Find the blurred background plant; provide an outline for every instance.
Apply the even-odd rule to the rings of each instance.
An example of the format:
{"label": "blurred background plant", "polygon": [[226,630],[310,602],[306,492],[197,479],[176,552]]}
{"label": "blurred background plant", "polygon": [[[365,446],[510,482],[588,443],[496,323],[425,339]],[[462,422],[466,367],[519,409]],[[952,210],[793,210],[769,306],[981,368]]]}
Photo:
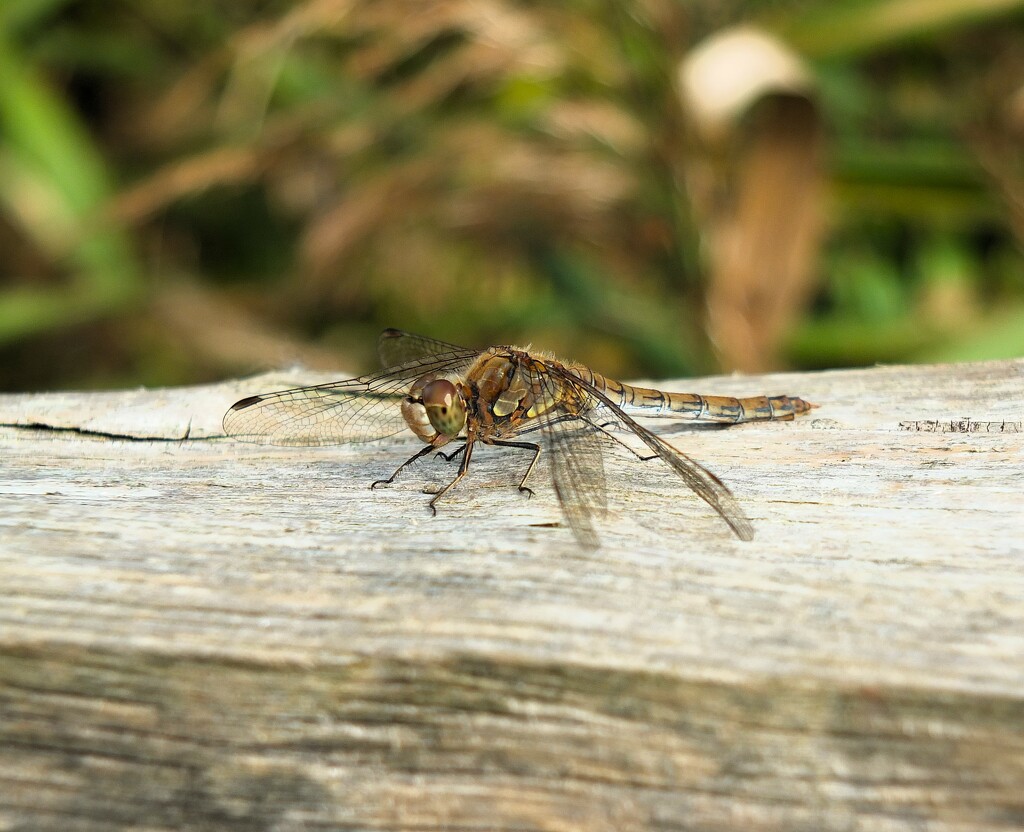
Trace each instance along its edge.
{"label": "blurred background plant", "polygon": [[376,331],[392,325],[471,345],[528,341],[621,377],[1003,357],[1024,353],[1024,0],[877,0],[745,2],[650,0],[629,4],[575,0],[556,5],[506,0],[247,0],[177,5],[155,0],[4,0],[0,5],[0,389],[187,383],[298,362],[326,370],[371,368]]}

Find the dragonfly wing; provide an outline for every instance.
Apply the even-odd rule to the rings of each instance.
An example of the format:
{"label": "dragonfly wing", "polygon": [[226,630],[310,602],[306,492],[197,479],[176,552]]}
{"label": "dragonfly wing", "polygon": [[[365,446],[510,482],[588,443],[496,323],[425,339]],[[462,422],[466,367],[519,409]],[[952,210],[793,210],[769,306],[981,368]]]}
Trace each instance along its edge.
{"label": "dragonfly wing", "polygon": [[478,354],[468,349],[409,361],[376,374],[345,381],[252,396],[235,403],[224,416],[223,425],[226,434],[239,440],[265,444],[306,447],[372,441],[396,434],[407,427],[401,412],[401,403],[413,383],[422,376],[431,373],[451,377],[460,375]]}
{"label": "dragonfly wing", "polygon": [[466,353],[474,356],[479,354],[480,350],[471,350],[441,341],[391,328],[382,331],[378,341],[378,353],[382,368],[386,369],[403,365],[410,362],[430,357],[462,353]]}
{"label": "dragonfly wing", "polygon": [[[592,517],[603,515],[607,506],[607,497],[601,438],[600,433],[579,417],[570,404],[563,404],[549,410],[539,417],[539,425],[546,440],[553,485],[566,521],[579,543],[585,548],[596,549],[600,544],[592,522]],[[561,387],[562,381],[559,377],[540,371],[532,371],[530,380],[545,390],[554,401],[565,402],[565,392]]]}
{"label": "dragonfly wing", "polygon": [[226,434],[238,440],[264,444],[306,447],[376,440],[398,433],[406,426],[399,407],[407,384],[400,391],[372,393],[367,387],[344,382],[330,387],[308,387],[254,396],[236,402],[225,415],[223,425]]}
{"label": "dragonfly wing", "polygon": [[589,549],[598,549],[599,543],[592,521],[592,517],[604,515],[607,504],[602,451],[597,433],[577,420],[548,427],[546,431],[549,442],[553,484],[561,507],[571,530],[581,545]]}
{"label": "dragonfly wing", "polygon": [[634,434],[678,475],[688,487],[709,504],[726,522],[740,539],[747,541],[753,539],[754,533],[753,527],[733,494],[717,476],[649,430],[625,413],[600,389],[562,368],[552,367],[552,371],[563,383],[574,387],[593,403],[593,408],[584,415],[595,424],[604,425],[611,419],[617,426]]}

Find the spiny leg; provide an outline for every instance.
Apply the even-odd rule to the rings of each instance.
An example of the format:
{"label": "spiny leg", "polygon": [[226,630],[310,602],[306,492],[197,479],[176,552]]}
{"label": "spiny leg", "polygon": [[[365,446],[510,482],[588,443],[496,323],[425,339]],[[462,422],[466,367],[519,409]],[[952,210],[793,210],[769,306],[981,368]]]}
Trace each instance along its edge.
{"label": "spiny leg", "polygon": [[427,445],[400,465],[389,478],[373,482],[370,486],[371,490],[382,484],[392,484],[400,472],[406,467],[435,449],[434,445]]}
{"label": "spiny leg", "polygon": [[518,487],[518,491],[527,493],[529,497],[534,495],[534,491],[525,485],[525,484],[532,472],[541,453],[541,446],[536,443],[507,441],[503,440],[491,440],[488,444],[504,447],[509,447],[525,449],[534,451],[534,455]]}
{"label": "spiny leg", "polygon": [[452,461],[466,450],[467,445],[466,444],[449,453],[448,454],[438,449],[437,456],[443,459],[447,462],[451,462]]}
{"label": "spiny leg", "polygon": [[434,516],[436,516],[436,502],[445,494],[460,480],[464,477],[467,472],[472,452],[474,441],[472,437],[467,439],[462,462],[455,478],[437,493],[433,497],[428,504]]}

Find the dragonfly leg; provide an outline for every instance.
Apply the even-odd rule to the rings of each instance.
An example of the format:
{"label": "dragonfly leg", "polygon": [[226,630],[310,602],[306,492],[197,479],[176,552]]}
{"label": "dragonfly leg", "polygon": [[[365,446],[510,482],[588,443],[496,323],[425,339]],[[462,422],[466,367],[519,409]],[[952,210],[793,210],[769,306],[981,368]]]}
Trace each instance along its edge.
{"label": "dragonfly leg", "polygon": [[633,448],[621,440],[610,431],[605,429],[607,426],[617,424],[613,422],[608,422],[601,424],[596,424],[587,420],[592,426],[631,452],[641,461],[649,461],[659,457],[656,453],[648,456],[644,456],[639,453]]}
{"label": "dragonfly leg", "polygon": [[371,490],[376,488],[378,485],[391,484],[402,470],[417,460],[435,449],[433,445],[427,445],[400,465],[389,478],[373,482],[370,486]]}
{"label": "dragonfly leg", "polygon": [[459,481],[464,477],[468,470],[470,460],[474,441],[472,437],[466,441],[463,458],[458,472],[454,479],[438,492],[429,502],[429,506],[434,516],[436,516],[436,502],[454,486]]}
{"label": "dragonfly leg", "polygon": [[536,443],[507,441],[501,440],[492,440],[488,443],[497,446],[519,448],[533,451],[534,455],[518,487],[519,491],[525,493],[529,496],[533,496],[533,490],[525,485],[533,470],[541,452],[541,446]]}
{"label": "dragonfly leg", "polygon": [[446,462],[450,462],[466,450],[466,444],[449,453],[446,453],[438,449],[437,456],[441,458]]}

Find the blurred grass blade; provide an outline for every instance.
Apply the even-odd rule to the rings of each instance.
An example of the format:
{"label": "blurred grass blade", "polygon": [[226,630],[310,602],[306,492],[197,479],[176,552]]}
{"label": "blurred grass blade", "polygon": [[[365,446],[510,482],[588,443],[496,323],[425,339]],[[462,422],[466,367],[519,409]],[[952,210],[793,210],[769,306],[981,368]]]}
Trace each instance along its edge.
{"label": "blurred grass blade", "polygon": [[818,10],[798,15],[788,15],[772,29],[808,57],[819,58],[853,57],[911,39],[977,24],[1024,9],[1023,0],[878,0],[874,2],[821,4]]}
{"label": "blurred grass blade", "polygon": [[23,337],[30,336],[44,330],[63,328],[86,322],[109,310],[109,306],[100,299],[81,292],[60,292],[26,289],[15,289],[0,294],[0,345]]}
{"label": "blurred grass blade", "polygon": [[[124,233],[102,220],[102,210],[111,193],[104,162],[97,153],[88,134],[56,94],[50,91],[33,73],[5,31],[0,31],[0,131],[7,149],[3,166],[23,187],[4,190],[4,198],[21,227],[58,266],[70,266],[74,276],[71,303],[65,288],[47,306],[45,293],[0,294],[0,342],[59,325],[67,316],[108,312],[136,295],[141,287],[141,276]],[[67,230],[67,251],[55,250],[54,219]],[[48,211],[35,211],[21,200],[32,194],[46,199]]]}

